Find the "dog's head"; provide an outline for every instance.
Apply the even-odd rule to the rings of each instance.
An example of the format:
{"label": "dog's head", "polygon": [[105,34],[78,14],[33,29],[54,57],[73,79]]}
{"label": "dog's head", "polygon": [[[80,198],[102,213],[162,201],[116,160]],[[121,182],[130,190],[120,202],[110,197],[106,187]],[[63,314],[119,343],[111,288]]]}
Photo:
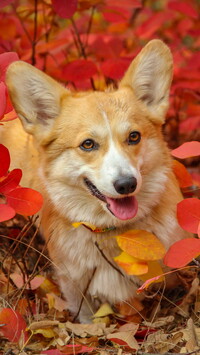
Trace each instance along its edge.
{"label": "dog's head", "polygon": [[133,61],[119,85],[119,89],[105,92],[89,92],[77,94],[72,93],[45,74],[28,64],[20,61],[11,64],[7,72],[7,84],[13,105],[26,131],[34,136],[41,152],[41,168],[43,180],[47,190],[54,204],[63,215],[67,215],[72,221],[83,220],[101,225],[120,224],[120,221],[137,219],[147,214],[150,208],[157,203],[159,194],[165,187],[169,162],[168,152],[162,138],[160,128],[163,123],[168,105],[169,90],[172,77],[172,57],[169,49],[161,40],[150,41]]}

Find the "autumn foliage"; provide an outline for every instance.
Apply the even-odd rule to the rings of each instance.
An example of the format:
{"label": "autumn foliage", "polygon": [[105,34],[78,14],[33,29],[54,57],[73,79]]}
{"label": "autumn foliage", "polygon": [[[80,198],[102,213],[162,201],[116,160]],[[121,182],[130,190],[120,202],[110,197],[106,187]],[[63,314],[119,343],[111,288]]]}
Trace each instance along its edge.
{"label": "autumn foliage", "polygon": [[[200,254],[200,201],[195,193],[199,188],[198,160],[200,153],[199,133],[200,125],[200,17],[200,2],[193,0],[180,1],[176,0],[64,0],[0,0],[0,21],[1,25],[0,38],[0,116],[1,124],[16,118],[16,114],[11,104],[5,84],[6,67],[12,62],[19,59],[29,62],[61,82],[72,90],[102,90],[110,84],[115,87],[133,59],[146,42],[154,38],[160,38],[168,44],[172,51],[174,59],[174,78],[171,91],[170,105],[164,130],[167,141],[172,149],[172,154],[176,159],[173,164],[174,172],[186,198],[177,205],[177,216],[180,226],[187,231],[195,234],[196,238],[182,240],[177,242],[166,252],[156,237],[145,231],[129,231],[116,237],[121,253],[114,261],[129,274],[139,275],[145,283],[141,289],[145,289],[151,283],[163,279],[163,272],[159,262],[162,258],[165,265],[175,269],[184,267]],[[38,212],[42,206],[42,197],[37,191],[19,186],[23,172],[19,169],[10,170],[10,154],[5,146],[0,145],[0,222],[13,218],[16,213],[29,216]],[[0,313],[1,333],[12,342],[26,342],[29,337],[39,333],[46,338],[56,337],[52,324],[45,325],[48,331],[27,329],[27,325],[22,314],[22,309],[16,310],[4,307]],[[40,282],[33,277],[29,283],[23,276],[10,275],[13,283],[17,288],[23,287],[28,291],[36,289],[44,295],[45,286],[47,291],[48,306],[57,302],[60,311],[61,300],[53,292],[53,285],[39,276]],[[76,354],[93,351],[94,347],[81,344],[68,344],[57,349],[43,351],[42,354]],[[107,339],[115,340],[117,344],[123,344],[125,335],[116,334]],[[189,172],[182,163],[183,158],[189,168]],[[23,308],[28,308],[25,302]],[[135,334],[136,330],[130,334]]]}

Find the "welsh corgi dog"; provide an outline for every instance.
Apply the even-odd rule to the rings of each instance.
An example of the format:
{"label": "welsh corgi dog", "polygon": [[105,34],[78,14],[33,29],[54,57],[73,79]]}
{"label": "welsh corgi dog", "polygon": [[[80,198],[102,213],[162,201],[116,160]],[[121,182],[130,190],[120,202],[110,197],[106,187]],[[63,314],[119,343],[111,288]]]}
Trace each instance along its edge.
{"label": "welsh corgi dog", "polygon": [[[104,92],[95,91],[76,93],[70,91],[44,73],[29,64],[21,61],[14,62],[8,67],[6,80],[11,100],[20,120],[9,122],[1,126],[1,143],[8,147],[12,160],[12,168],[21,168],[23,172],[22,186],[30,187],[40,191],[44,197],[44,206],[41,213],[41,230],[46,240],[50,256],[54,264],[61,290],[68,303],[68,307],[73,315],[78,315],[80,322],[88,322],[100,303],[107,301],[112,305],[121,302],[130,300],[134,295],[140,281],[136,276],[129,276],[115,264],[113,258],[121,253],[114,237],[130,229],[146,230],[156,235],[167,249],[176,241],[187,236],[179,226],[176,217],[176,205],[183,198],[172,170],[172,162],[169,150],[163,138],[162,129],[169,101],[169,92],[172,79],[173,61],[169,48],[160,40],[152,40],[143,48],[130,65],[119,85],[118,89],[108,89]],[[82,222],[97,226],[94,232],[82,224],[77,228],[73,227],[75,222]]]}

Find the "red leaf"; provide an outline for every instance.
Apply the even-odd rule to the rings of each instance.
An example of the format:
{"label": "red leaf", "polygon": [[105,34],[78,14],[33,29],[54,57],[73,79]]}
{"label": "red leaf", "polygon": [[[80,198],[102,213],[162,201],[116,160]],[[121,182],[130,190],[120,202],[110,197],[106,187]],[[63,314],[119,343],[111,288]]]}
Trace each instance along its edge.
{"label": "red leaf", "polygon": [[0,177],[5,176],[7,174],[10,164],[10,155],[8,150],[4,145],[0,144]]}
{"label": "red leaf", "polygon": [[176,160],[174,160],[173,163],[173,170],[176,177],[179,183],[179,185],[182,189],[183,188],[187,187],[192,186],[193,182],[192,183],[192,178],[191,176],[183,164]]}
{"label": "red leaf", "polygon": [[105,61],[104,61],[101,66],[101,69],[104,75],[105,76],[112,79],[117,80],[121,78],[128,67],[130,63],[130,60],[122,59],[109,59]]}
{"label": "red leaf", "polygon": [[194,117],[190,117],[185,120],[179,124],[179,132],[182,133],[187,133],[195,130],[199,130],[200,128],[200,116],[192,116]]}
{"label": "red leaf", "polygon": [[173,150],[172,150],[171,154],[176,157],[182,159],[200,155],[200,142],[196,141],[190,141],[192,142],[187,142],[183,144],[177,148]]}
{"label": "red leaf", "polygon": [[0,8],[2,8],[12,3],[13,2],[15,1],[13,0],[1,0],[0,3]]}
{"label": "red leaf", "polygon": [[1,96],[0,105],[0,120],[3,117],[6,109],[6,87],[4,83],[2,81],[0,84],[0,98]]}
{"label": "red leaf", "polygon": [[26,334],[25,330],[27,326],[25,321],[24,319],[19,312],[13,310],[9,308],[3,308],[0,313],[0,324],[6,324],[0,327],[1,331],[3,334],[9,341],[14,342],[18,342],[21,336],[21,333],[24,332],[26,336]]}
{"label": "red leaf", "polygon": [[[123,0],[123,8],[125,8],[131,10],[138,8],[141,8],[142,7],[141,0]],[[105,7],[108,6],[116,6],[120,7],[122,4],[122,0],[107,0],[106,3]]]}
{"label": "red leaf", "polygon": [[164,258],[164,264],[172,268],[178,268],[183,267],[193,260],[193,258],[197,257],[200,253],[200,239],[191,238],[187,238],[176,242],[170,247]]}
{"label": "red leaf", "polygon": [[77,6],[78,0],[50,0],[52,1],[52,5],[54,10],[60,17],[64,18],[68,18],[72,17],[75,12],[77,8]]}
{"label": "red leaf", "polygon": [[169,2],[168,7],[172,10],[178,11],[179,12],[194,19],[197,19],[198,17],[198,13],[196,9],[191,5],[193,4],[186,3],[188,2],[177,0],[179,1],[173,1]]}
{"label": "red leaf", "polygon": [[64,79],[71,81],[76,81],[85,80],[90,78],[95,74],[97,73],[97,68],[95,64],[91,61],[89,60],[79,59],[69,63],[64,67],[63,72]]}
{"label": "red leaf", "polygon": [[17,53],[13,52],[6,52],[1,54],[0,55],[0,79],[1,81],[5,81],[5,75],[7,67],[13,62],[19,60]]}
{"label": "red leaf", "polygon": [[5,194],[10,191],[15,189],[18,186],[22,176],[22,172],[21,169],[15,169],[11,171],[5,178],[0,181],[0,193]]}
{"label": "red leaf", "polygon": [[24,188],[20,187],[6,194],[7,202],[11,207],[15,209],[16,213],[17,213],[28,216],[28,215],[32,215],[36,213],[41,209],[43,202],[43,198],[41,194],[39,192],[29,188]]}
{"label": "red leaf", "polygon": [[158,30],[159,30],[162,25],[166,22],[172,18],[170,17],[172,17],[170,13],[165,11],[166,12],[161,12],[155,13],[139,26],[136,30],[136,36],[137,36],[141,39],[148,39]]}
{"label": "red leaf", "polygon": [[0,222],[6,221],[14,217],[16,212],[15,211],[13,208],[5,204],[0,204]]}
{"label": "red leaf", "polygon": [[103,10],[103,14],[105,18],[107,21],[116,23],[121,22],[128,21],[128,20],[130,16],[130,12],[124,8],[123,7],[119,7],[115,6],[111,7],[106,6],[104,12]]}
{"label": "red leaf", "polygon": [[198,226],[200,222],[200,200],[196,198],[190,198],[183,200],[177,204],[177,215],[178,221],[181,227],[187,231],[193,233],[197,233],[198,229]]}

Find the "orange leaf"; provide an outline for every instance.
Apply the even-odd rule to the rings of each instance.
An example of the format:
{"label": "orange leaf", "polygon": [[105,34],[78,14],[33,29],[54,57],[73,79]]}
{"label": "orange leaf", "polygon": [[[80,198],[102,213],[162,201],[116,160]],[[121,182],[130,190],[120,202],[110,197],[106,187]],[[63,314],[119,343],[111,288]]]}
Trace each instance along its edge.
{"label": "orange leaf", "polygon": [[171,154],[176,157],[182,159],[191,157],[200,155],[200,142],[196,141],[190,141],[192,142],[187,142],[183,144],[177,148],[173,150],[172,150]]}
{"label": "orange leaf", "polygon": [[117,309],[117,310],[120,314],[127,317],[132,316],[140,312],[144,309],[144,306],[138,298],[134,297],[131,299],[127,301],[129,302],[122,302],[116,305]]}
{"label": "orange leaf", "polygon": [[123,269],[125,270],[128,275],[139,275],[144,274],[148,272],[148,267],[147,262],[138,259],[130,255],[125,252],[122,252],[120,255],[114,258],[115,262]]}
{"label": "orange leaf", "polygon": [[192,183],[192,178],[191,176],[183,164],[176,160],[173,160],[173,170],[181,188],[183,188],[187,187],[192,186],[193,182]]}
{"label": "orange leaf", "polygon": [[117,236],[117,241],[120,248],[127,253],[136,258],[143,260],[155,260],[162,259],[165,253],[165,251],[164,247],[160,241],[154,235],[149,232],[141,230],[129,230],[121,235]]}
{"label": "orange leaf", "polygon": [[11,111],[5,114],[4,115],[2,119],[1,118],[1,122],[5,122],[13,120],[17,118],[17,115],[15,111],[13,110],[11,110]]}
{"label": "orange leaf", "polygon": [[26,323],[24,319],[19,312],[12,310],[14,309],[7,308],[3,308],[0,313],[0,323],[4,325],[2,326],[1,327],[1,331],[3,334],[9,341],[14,342],[18,342],[21,336],[22,331],[25,335],[27,334],[25,331],[26,327],[27,327]]}
{"label": "orange leaf", "polygon": [[8,204],[18,213],[26,216],[35,214],[36,213],[41,209],[43,202],[43,198],[41,194],[39,192],[29,188],[21,188],[21,187],[7,193],[6,195]]}
{"label": "orange leaf", "polygon": [[159,276],[159,280],[155,280],[155,282],[159,282],[164,281],[164,276],[162,276],[160,277],[163,273],[162,267],[158,261],[149,261],[148,264],[148,272],[145,274],[140,276],[139,278],[143,281],[148,281],[146,280],[154,278],[158,276]]}
{"label": "orange leaf", "polygon": [[178,221],[181,227],[187,231],[193,233],[198,233],[198,228],[200,221],[200,200],[196,198],[189,198],[179,202],[177,205],[177,215]]}
{"label": "orange leaf", "polygon": [[182,240],[181,240],[174,243],[169,249],[164,258],[164,264],[172,268],[179,268],[184,266],[191,262],[193,258],[197,257],[200,253],[200,239],[191,238],[187,238]]}

